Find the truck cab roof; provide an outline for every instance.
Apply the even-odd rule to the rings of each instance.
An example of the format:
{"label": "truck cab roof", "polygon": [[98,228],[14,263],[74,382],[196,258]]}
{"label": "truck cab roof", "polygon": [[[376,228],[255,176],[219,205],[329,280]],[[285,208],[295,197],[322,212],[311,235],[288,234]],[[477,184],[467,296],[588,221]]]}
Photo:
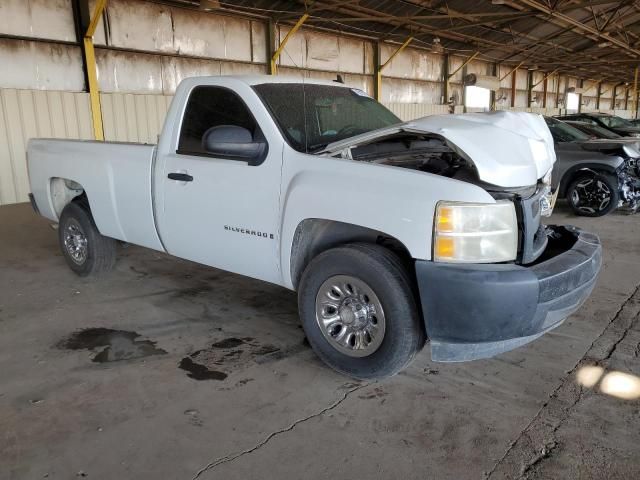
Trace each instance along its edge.
{"label": "truck cab roof", "polygon": [[267,75],[221,75],[219,76],[207,76],[191,77],[182,81],[192,84],[216,83],[216,80],[224,79],[226,81],[235,81],[244,83],[250,86],[269,83],[276,84],[288,84],[292,83],[299,84],[305,84],[322,85],[349,88],[356,88],[336,81],[322,80],[295,76]]}

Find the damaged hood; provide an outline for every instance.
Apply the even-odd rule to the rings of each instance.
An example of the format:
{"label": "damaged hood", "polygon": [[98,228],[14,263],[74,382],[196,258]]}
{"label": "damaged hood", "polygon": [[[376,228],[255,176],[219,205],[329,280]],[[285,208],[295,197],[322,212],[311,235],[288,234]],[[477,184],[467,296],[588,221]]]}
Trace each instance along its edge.
{"label": "damaged hood", "polygon": [[329,144],[321,153],[335,154],[349,148],[369,143],[402,132],[424,134],[433,134],[443,137],[451,148],[474,165],[478,173],[480,180],[497,186],[509,188],[535,185],[552,168],[555,161],[554,143],[550,131],[541,115],[521,112],[491,112],[450,115],[439,115],[425,117],[389,127],[372,131]]}

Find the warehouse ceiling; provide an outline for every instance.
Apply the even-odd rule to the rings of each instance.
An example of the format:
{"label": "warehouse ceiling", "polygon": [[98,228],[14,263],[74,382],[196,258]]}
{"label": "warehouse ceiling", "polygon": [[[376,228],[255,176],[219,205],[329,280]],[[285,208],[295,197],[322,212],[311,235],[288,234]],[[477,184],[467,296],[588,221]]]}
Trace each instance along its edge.
{"label": "warehouse ceiling", "polygon": [[265,0],[176,0],[168,3],[208,10],[226,11],[271,19],[281,23],[294,23],[305,11],[311,15],[305,25],[323,29],[358,35],[385,41],[401,42],[410,36],[414,36],[413,45],[451,54],[468,55],[479,52],[477,58],[499,63],[516,66],[522,62],[522,67],[549,72],[555,71],[598,81],[633,82],[634,70],[640,60],[640,1],[585,0],[488,0],[471,2],[467,0],[330,0],[323,1]]}

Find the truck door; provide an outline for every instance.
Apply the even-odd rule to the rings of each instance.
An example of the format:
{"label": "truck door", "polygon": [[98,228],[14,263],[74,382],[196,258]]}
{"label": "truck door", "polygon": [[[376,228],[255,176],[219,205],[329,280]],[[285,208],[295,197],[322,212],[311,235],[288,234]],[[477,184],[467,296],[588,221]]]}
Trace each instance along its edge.
{"label": "truck door", "polygon": [[[282,145],[269,145],[249,108],[236,92],[220,86],[198,86],[190,91],[178,137],[177,148],[158,158],[156,185],[158,208],[158,229],[165,247],[170,254],[200,263],[275,283],[281,283],[279,268],[279,201],[282,155]],[[265,142],[265,153],[254,162],[243,161],[223,149],[214,154],[203,140],[214,127],[233,133],[230,141],[237,141],[237,132],[249,136],[248,141]]]}

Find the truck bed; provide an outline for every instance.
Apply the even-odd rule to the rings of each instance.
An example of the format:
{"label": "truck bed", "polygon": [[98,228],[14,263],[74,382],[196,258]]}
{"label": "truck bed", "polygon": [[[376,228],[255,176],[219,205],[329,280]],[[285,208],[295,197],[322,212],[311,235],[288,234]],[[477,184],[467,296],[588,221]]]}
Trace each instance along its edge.
{"label": "truck bed", "polygon": [[28,145],[27,156],[31,187],[38,208],[43,216],[57,222],[61,213],[54,197],[58,192],[53,187],[55,179],[66,179],[81,185],[90,200],[90,205],[98,230],[105,236],[158,250],[163,250],[155,225],[155,217],[152,193],[152,174],[156,145],[108,142],[48,139],[31,139]]}

